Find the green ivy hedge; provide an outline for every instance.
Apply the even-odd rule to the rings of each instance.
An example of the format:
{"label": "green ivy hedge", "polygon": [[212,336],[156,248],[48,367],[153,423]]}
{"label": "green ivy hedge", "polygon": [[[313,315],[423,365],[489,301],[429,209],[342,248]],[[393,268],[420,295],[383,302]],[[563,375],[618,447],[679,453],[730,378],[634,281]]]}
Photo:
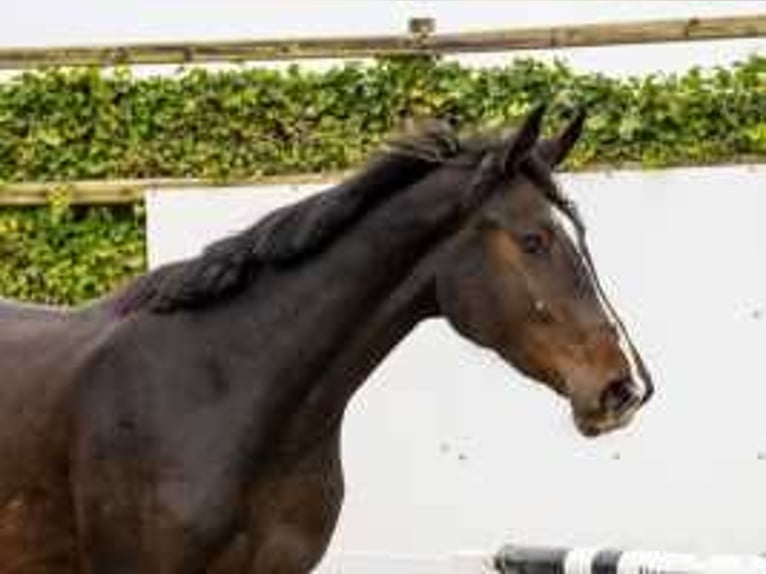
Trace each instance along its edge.
{"label": "green ivy hedge", "polygon": [[[296,67],[283,71],[241,68],[225,71],[188,70],[172,77],[133,78],[126,69],[107,74],[94,69],[26,73],[0,85],[0,181],[33,181],[131,177],[198,177],[220,179],[246,176],[336,170],[356,165],[390,133],[411,117],[446,116],[460,126],[498,126],[514,122],[535,102],[550,101],[552,125],[560,124],[570,107],[584,105],[591,111],[587,132],[570,162],[571,167],[636,164],[651,166],[729,162],[766,157],[766,58],[755,57],[729,68],[705,72],[693,70],[685,74],[622,79],[574,72],[563,65],[519,59],[499,68],[471,69],[455,63],[415,57],[382,60],[370,65],[342,65],[321,73]],[[0,294],[30,299],[71,303],[93,297],[143,269],[143,220],[137,209],[70,208],[60,200],[49,208],[0,211]]]}
{"label": "green ivy hedge", "polygon": [[45,208],[3,209],[0,213],[0,292],[5,297],[49,303],[75,303],[95,298],[145,269],[145,242],[143,206],[122,206],[118,208],[94,207],[72,207],[61,201],[55,201]]}

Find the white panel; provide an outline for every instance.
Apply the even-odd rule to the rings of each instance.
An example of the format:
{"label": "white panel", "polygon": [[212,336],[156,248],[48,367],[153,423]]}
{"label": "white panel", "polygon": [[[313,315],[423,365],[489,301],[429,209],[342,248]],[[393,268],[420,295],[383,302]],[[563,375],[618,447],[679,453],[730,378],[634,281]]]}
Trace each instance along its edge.
{"label": "white panel", "polygon": [[[443,557],[464,549],[494,550],[504,543],[604,546],[718,553],[756,553],[766,550],[766,426],[763,358],[766,354],[766,168],[732,167],[564,176],[563,185],[576,198],[590,226],[590,243],[603,280],[656,377],[658,395],[630,430],[593,441],[578,436],[570,422],[567,406],[545,389],[538,388],[436,321],[421,326],[382,366],[352,404],[344,431],[344,458],[350,487],[332,551]],[[154,264],[196,251],[211,235],[294,195],[239,191],[223,200],[198,191],[153,194],[149,200],[149,240]]]}
{"label": "white panel", "polygon": [[299,200],[322,187],[314,185],[297,186],[271,186],[258,189],[257,196],[253,192],[253,188],[243,187],[225,189],[219,188],[201,188],[190,190],[173,190],[151,191],[147,192],[147,212],[148,262],[150,267],[154,268],[164,263],[195,255],[210,242],[245,228],[279,206]]}

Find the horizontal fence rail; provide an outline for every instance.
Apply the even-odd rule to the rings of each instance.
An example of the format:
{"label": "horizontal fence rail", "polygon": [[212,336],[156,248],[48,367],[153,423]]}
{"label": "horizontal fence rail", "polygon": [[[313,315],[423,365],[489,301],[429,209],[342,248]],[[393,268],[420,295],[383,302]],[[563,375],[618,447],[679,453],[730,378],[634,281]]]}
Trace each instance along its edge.
{"label": "horizontal fence rail", "polygon": [[56,197],[65,197],[70,204],[107,205],[126,204],[141,201],[148,190],[186,189],[203,188],[221,188],[223,194],[226,188],[249,186],[293,186],[309,184],[333,184],[348,176],[351,172],[327,172],[325,173],[253,177],[221,181],[189,178],[158,178],[56,182],[25,182],[0,184],[0,207],[16,207],[45,205]]}
{"label": "horizontal fence rail", "polygon": [[467,53],[515,50],[528,50],[594,46],[752,38],[766,36],[766,14],[745,16],[681,19],[618,23],[573,25],[550,27],[501,29],[488,31],[452,33],[436,33],[434,19],[422,18],[410,20],[408,33],[373,37],[310,38],[287,40],[252,40],[209,42],[176,42],[131,44],[108,46],[73,46],[50,48],[30,47],[0,48],[0,68],[9,70],[53,66],[101,66],[263,61],[327,58],[360,58],[401,55]]}

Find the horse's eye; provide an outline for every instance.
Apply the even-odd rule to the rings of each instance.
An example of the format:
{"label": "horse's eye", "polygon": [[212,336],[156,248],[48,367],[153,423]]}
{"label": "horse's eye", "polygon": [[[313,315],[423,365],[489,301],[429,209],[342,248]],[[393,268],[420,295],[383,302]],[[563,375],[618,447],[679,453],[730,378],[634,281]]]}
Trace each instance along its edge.
{"label": "horse's eye", "polygon": [[547,251],[548,243],[542,233],[532,232],[523,234],[520,239],[521,247],[524,252],[533,255],[538,255]]}

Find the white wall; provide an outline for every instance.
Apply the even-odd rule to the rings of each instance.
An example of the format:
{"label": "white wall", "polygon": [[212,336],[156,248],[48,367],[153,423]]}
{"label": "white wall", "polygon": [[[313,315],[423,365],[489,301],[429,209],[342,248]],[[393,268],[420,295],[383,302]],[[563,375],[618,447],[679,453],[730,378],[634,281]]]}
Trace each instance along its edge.
{"label": "white wall", "polygon": [[[630,430],[593,441],[581,438],[574,429],[564,403],[457,336],[440,321],[423,325],[389,357],[354,401],[344,431],[344,453],[349,489],[333,551],[442,557],[461,550],[492,550],[506,542],[549,544],[608,545],[708,552],[766,552],[766,384],[762,377],[766,349],[766,166],[563,175],[562,184],[578,202],[590,227],[590,244],[605,284],[655,375],[658,395]],[[300,195],[296,190],[164,191],[150,194],[148,203],[150,260],[155,264],[196,252],[211,236],[243,226],[253,216]]]}

